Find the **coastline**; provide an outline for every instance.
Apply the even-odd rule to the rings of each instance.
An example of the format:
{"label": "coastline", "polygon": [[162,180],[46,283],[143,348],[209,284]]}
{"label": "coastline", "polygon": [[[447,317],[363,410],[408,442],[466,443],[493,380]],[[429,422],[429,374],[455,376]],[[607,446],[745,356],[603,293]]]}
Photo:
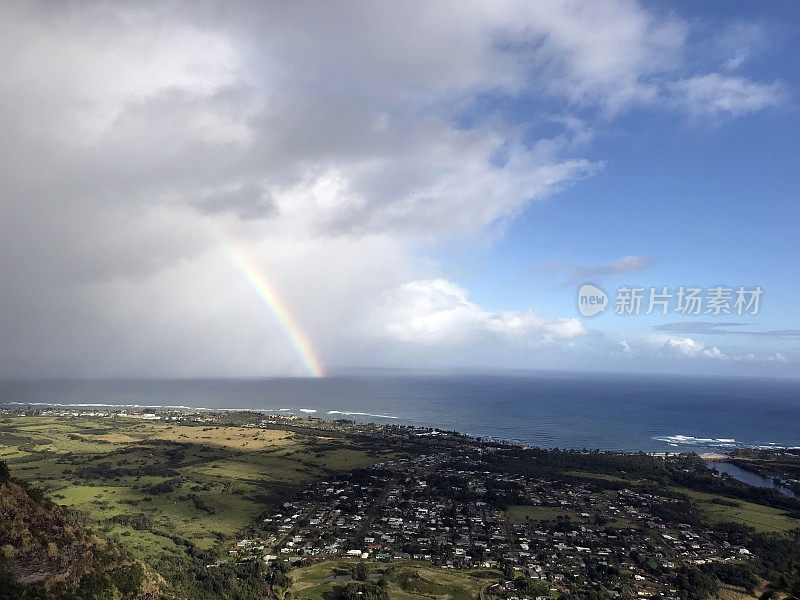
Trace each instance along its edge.
{"label": "coastline", "polygon": [[[519,377],[512,378],[489,376],[415,378],[335,378],[320,380],[237,380],[171,381],[151,380],[0,383],[0,403],[33,411],[50,407],[54,409],[235,412],[250,411],[336,420],[341,419],[463,432],[471,436],[545,448],[591,448],[616,451],[657,453],[690,452],[723,454],[734,448],[800,447],[800,415],[797,411],[800,389],[736,386],[716,381],[664,381],[652,378],[611,380],[605,378]],[[755,394],[764,399],[755,410],[750,398]],[[720,420],[717,416],[724,405],[726,417]]]}
{"label": "coastline", "polygon": [[719,453],[708,452],[706,453],[700,453],[699,455],[701,459],[707,462],[726,462],[731,460],[727,454]]}

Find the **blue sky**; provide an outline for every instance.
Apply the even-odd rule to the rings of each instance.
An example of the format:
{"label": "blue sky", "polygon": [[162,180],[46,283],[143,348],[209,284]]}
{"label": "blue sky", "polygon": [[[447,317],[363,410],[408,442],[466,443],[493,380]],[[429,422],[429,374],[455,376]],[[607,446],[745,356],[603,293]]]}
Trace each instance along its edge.
{"label": "blue sky", "polygon": [[[440,249],[439,258],[471,291],[471,299],[485,307],[523,309],[532,301],[544,315],[563,315],[575,310],[575,292],[578,286],[558,263],[599,267],[625,256],[647,256],[653,263],[639,272],[590,278],[612,295],[620,285],[676,289],[680,286],[763,286],[762,308],[756,317],[694,317],[695,321],[742,322],[752,331],[798,329],[800,306],[800,166],[800,113],[797,106],[799,38],[795,36],[799,9],[788,3],[742,3],[657,3],[652,6],[701,24],[706,31],[717,32],[733,25],[750,24],[765,36],[736,72],[760,81],[780,81],[787,91],[787,99],[778,106],[734,118],[702,119],[681,113],[643,108],[610,118],[581,110],[581,116],[593,124],[594,136],[581,155],[604,164],[598,173],[560,192],[552,202],[531,205],[499,236],[484,245],[460,244]],[[499,111],[506,118],[541,130],[540,115],[560,110],[556,103],[531,97],[524,101],[481,103],[481,111]],[[591,320],[591,326],[646,334],[652,327],[683,320],[680,315],[618,316],[610,312]],[[766,351],[777,348],[786,356],[796,356],[800,338],[774,339],[745,336],[699,335],[706,342]],[[697,56],[694,60],[712,70],[729,57],[722,53],[718,56]],[[552,269],[541,269],[547,262],[555,263]]]}
{"label": "blue sky", "polygon": [[[0,266],[5,280],[0,302],[0,377],[231,376],[311,375],[355,368],[558,369],[800,377],[799,188],[800,9],[794,2],[508,2],[309,5],[260,2],[118,6],[10,4],[0,9],[1,59],[10,68],[0,84],[0,182]],[[577,310],[577,287],[591,281],[614,297],[618,286],[763,288],[759,315],[600,315],[584,319]]]}

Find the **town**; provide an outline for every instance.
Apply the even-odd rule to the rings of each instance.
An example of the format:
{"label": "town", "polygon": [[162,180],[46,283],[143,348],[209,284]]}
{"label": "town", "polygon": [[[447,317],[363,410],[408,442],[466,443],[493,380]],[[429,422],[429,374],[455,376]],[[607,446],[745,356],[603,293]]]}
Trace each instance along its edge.
{"label": "town", "polygon": [[[173,572],[173,556],[189,563],[196,578],[229,581],[231,577],[256,577],[286,592],[304,578],[322,595],[330,585],[344,591],[356,565],[376,581],[390,578],[393,589],[412,590],[416,572],[427,572],[427,586],[451,573],[453,584],[480,593],[481,599],[608,598],[660,598],[666,600],[699,600],[715,594],[717,584],[750,594],[782,570],[800,536],[800,501],[774,489],[754,488],[712,469],[697,454],[659,454],[543,449],[428,428],[248,411],[218,412],[123,408],[118,410],[22,407],[3,412],[7,445],[3,453],[19,474],[45,485],[55,498],[83,513],[103,533],[137,551],[156,538],[175,545],[178,554],[167,551],[155,564],[164,572]],[[785,452],[774,451],[766,456],[786,461]]]}
{"label": "town", "polygon": [[[283,560],[299,565],[338,556],[385,561],[404,560],[428,561],[447,569],[498,568],[511,579],[520,574],[545,583],[541,595],[565,593],[578,586],[609,590],[614,597],[627,587],[640,597],[677,597],[671,574],[681,566],[746,561],[751,557],[748,548],[728,542],[722,534],[685,523],[671,523],[659,516],[665,506],[680,500],[625,488],[618,491],[598,489],[587,483],[570,484],[560,481],[490,472],[481,457],[485,450],[477,450],[467,460],[444,453],[391,461],[345,476],[316,483],[263,519],[263,538],[239,540],[228,553],[238,561]],[[496,585],[489,592],[506,597],[517,597],[513,581]]]}

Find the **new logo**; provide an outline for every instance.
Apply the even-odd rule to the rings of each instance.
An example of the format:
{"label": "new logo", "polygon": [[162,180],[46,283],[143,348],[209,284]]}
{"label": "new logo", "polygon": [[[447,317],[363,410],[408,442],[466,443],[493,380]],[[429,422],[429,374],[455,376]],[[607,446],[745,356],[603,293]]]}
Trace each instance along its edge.
{"label": "new logo", "polygon": [[590,317],[606,310],[608,306],[608,296],[603,290],[591,284],[584,284],[579,288],[578,295],[578,308],[581,315],[585,317]]}

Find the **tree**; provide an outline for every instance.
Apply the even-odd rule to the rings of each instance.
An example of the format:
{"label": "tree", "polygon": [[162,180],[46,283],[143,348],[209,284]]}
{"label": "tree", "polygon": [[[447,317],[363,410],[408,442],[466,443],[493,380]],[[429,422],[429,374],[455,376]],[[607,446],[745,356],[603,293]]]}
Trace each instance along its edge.
{"label": "tree", "polygon": [[515,585],[518,591],[519,591],[525,595],[532,596],[544,596],[549,594],[549,586],[545,581],[522,576],[524,577],[518,577],[515,581]]}
{"label": "tree", "polygon": [[715,595],[718,590],[718,579],[713,575],[702,571],[696,567],[692,566],[683,566],[677,572],[673,582],[678,592],[678,596],[683,600],[704,600],[710,596]]}
{"label": "tree", "polygon": [[358,581],[365,581],[368,579],[369,573],[367,566],[364,562],[360,562],[355,565],[353,572],[353,578]]}
{"label": "tree", "polygon": [[800,600],[800,563],[794,563],[790,562],[786,572],[782,573],[775,581],[769,583],[766,590],[761,596],[761,600],[770,600],[782,594],[786,594],[786,600]]}

